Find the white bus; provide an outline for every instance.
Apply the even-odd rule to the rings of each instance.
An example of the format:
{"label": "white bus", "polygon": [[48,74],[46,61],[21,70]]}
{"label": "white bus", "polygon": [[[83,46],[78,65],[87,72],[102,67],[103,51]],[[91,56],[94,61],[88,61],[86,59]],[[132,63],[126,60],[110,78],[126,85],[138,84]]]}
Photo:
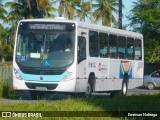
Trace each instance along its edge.
{"label": "white bus", "polygon": [[18,25],[15,41],[14,55],[13,62],[13,89],[17,91],[30,91],[32,98],[35,99],[37,95],[42,95],[46,92],[54,92],[77,93],[85,93],[87,96],[93,92],[109,92],[113,93],[116,91],[122,91],[123,94],[126,94],[128,89],[131,89],[143,85],[143,70],[144,66],[143,43],[143,37],[141,34],[98,25],[90,24],[68,20],[61,18],[56,18],[54,19],[37,19],[21,20]]}

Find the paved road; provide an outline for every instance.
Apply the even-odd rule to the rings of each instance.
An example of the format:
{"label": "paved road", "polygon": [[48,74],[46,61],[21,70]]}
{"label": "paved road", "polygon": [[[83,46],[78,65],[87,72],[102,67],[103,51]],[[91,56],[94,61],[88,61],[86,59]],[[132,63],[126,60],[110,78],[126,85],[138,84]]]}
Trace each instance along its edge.
{"label": "paved road", "polygon": [[138,88],[137,88],[130,90],[129,89],[127,94],[128,96],[133,95],[140,95],[143,94],[141,95],[145,94],[147,95],[148,94],[160,94],[160,89],[152,90],[148,90],[147,88],[142,87]]}

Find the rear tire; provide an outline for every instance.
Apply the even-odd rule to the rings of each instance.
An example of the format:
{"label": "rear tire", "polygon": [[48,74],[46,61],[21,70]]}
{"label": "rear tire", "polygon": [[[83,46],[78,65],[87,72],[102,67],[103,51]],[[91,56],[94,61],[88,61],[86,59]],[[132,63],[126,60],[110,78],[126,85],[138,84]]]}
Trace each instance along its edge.
{"label": "rear tire", "polygon": [[127,94],[127,84],[125,80],[122,85],[122,94],[125,95]]}
{"label": "rear tire", "polygon": [[155,85],[152,83],[148,83],[147,87],[150,91],[151,90],[155,89]]}
{"label": "rear tire", "polygon": [[128,91],[128,76],[124,76],[122,86],[122,95],[126,96]]}

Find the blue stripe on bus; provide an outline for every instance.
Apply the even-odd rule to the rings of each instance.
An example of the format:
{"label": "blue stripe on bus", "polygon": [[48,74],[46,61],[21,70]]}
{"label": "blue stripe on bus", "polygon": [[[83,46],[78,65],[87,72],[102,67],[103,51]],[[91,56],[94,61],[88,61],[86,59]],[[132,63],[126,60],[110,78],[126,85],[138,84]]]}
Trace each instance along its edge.
{"label": "blue stripe on bus", "polygon": [[[39,75],[25,74],[20,70],[18,70],[18,72],[21,76],[23,80],[30,81],[45,82],[58,82],[62,80],[68,73],[67,71],[66,71],[60,75]],[[40,80],[40,77],[43,77],[43,80]]]}

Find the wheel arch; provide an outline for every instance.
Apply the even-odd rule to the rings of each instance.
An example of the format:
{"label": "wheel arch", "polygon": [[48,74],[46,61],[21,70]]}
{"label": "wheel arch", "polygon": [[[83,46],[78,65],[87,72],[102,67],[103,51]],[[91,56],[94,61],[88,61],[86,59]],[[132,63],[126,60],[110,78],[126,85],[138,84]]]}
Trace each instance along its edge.
{"label": "wheel arch", "polygon": [[[90,84],[93,91],[95,90],[95,87],[96,77],[94,72],[90,72],[88,79],[89,84]],[[94,79],[90,79],[93,77],[94,77]]]}
{"label": "wheel arch", "polygon": [[152,84],[156,87],[157,87],[156,83],[154,82],[148,82],[147,85],[151,83]]}

